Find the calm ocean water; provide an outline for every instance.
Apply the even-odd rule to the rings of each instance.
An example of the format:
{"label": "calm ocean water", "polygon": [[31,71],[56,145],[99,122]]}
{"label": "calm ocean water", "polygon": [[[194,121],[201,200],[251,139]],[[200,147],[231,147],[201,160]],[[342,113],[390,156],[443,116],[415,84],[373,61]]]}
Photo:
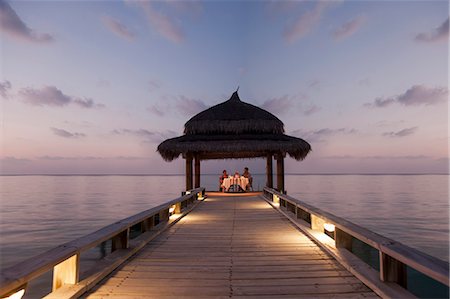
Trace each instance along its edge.
{"label": "calm ocean water", "polygon": [[[184,184],[184,176],[1,176],[0,184],[0,268],[6,267],[58,245],[96,230],[111,223],[179,196]],[[449,176],[445,175],[286,175],[286,189],[290,195],[391,238],[447,261],[449,248]],[[201,182],[209,190],[216,190],[218,186],[218,175],[204,175]],[[254,187],[263,187],[265,179],[263,175],[254,175]]]}

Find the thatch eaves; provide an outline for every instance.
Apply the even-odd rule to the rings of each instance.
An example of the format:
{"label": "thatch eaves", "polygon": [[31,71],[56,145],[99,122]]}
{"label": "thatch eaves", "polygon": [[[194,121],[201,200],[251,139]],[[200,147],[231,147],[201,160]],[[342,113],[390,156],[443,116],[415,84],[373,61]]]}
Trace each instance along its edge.
{"label": "thatch eaves", "polygon": [[159,145],[157,150],[166,161],[171,161],[177,158],[181,155],[184,157],[190,154],[198,154],[201,159],[250,158],[265,157],[269,154],[282,154],[283,156],[287,154],[297,160],[303,160],[311,150],[310,144],[302,139],[282,134],[248,134],[246,135],[186,135],[166,140]]}

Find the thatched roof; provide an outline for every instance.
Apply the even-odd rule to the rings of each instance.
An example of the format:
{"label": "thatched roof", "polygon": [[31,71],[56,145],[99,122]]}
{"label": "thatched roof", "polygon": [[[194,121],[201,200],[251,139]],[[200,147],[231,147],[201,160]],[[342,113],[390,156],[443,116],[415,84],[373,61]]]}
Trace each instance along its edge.
{"label": "thatched roof", "polygon": [[302,139],[285,135],[283,123],[275,116],[267,111],[255,106],[241,101],[235,91],[230,99],[222,103],[212,107],[192,117],[185,125],[185,135],[166,140],[159,145],[157,150],[166,161],[172,161],[181,155],[185,157],[192,154],[197,154],[202,159],[250,158],[267,156],[269,154],[280,154],[284,156],[287,154],[297,160],[303,160],[311,150],[311,145]]}
{"label": "thatched roof", "polygon": [[284,134],[284,125],[277,117],[265,110],[253,105],[241,101],[236,90],[232,95],[229,100],[214,106],[199,113],[186,122],[184,133],[188,135],[193,134],[280,134]]}

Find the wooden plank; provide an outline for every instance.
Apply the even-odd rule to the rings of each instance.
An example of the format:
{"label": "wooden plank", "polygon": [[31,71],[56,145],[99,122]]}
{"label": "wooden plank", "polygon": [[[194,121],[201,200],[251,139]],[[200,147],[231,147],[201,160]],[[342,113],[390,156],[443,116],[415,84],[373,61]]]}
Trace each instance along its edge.
{"label": "wooden plank", "polygon": [[131,260],[108,276],[103,283],[87,294],[85,298],[135,298],[139,297],[178,298],[209,298],[224,298],[266,297],[301,296],[318,294],[322,297],[344,294],[349,298],[356,298],[374,295],[369,289],[345,269],[308,237],[301,233],[260,199],[252,197],[238,197],[222,198],[210,198],[198,205],[197,209],[183,219],[175,226],[149,244]]}

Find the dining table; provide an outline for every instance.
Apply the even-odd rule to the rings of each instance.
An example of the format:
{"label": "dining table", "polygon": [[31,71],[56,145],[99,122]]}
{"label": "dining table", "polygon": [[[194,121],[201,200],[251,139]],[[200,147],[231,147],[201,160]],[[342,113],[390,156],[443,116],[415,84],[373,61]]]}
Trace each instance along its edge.
{"label": "dining table", "polygon": [[233,177],[235,176],[232,177],[224,178],[223,181],[222,186],[226,192],[230,192],[229,191],[232,186],[235,192],[236,190],[238,185],[244,192],[249,182],[249,179],[245,177],[242,176],[238,177]]}

